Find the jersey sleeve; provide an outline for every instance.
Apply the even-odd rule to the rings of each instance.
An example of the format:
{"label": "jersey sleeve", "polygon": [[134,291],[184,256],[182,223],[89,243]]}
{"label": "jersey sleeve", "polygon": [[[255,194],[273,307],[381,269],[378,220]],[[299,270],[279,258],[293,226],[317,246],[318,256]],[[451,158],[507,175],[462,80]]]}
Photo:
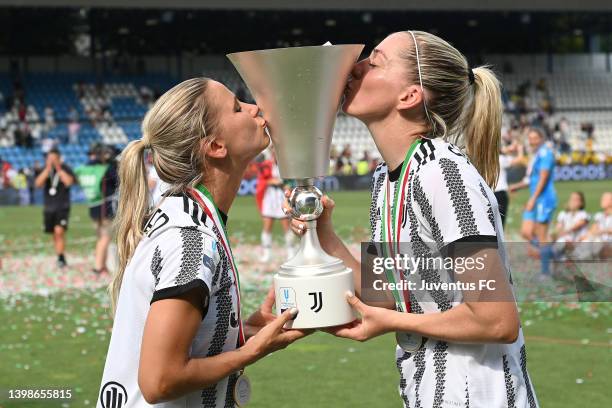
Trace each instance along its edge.
{"label": "jersey sleeve", "polygon": [[550,149],[546,148],[541,150],[538,154],[539,164],[539,171],[546,170],[552,172],[555,164],[555,160],[553,152]]}
{"label": "jersey sleeve", "polygon": [[566,212],[564,211],[560,211],[557,217],[557,223],[559,224],[563,224],[565,221],[566,216]]}
{"label": "jersey sleeve", "polygon": [[159,300],[173,298],[198,288],[201,298],[200,302],[202,314],[202,319],[206,315],[214,273],[219,260],[216,248],[217,242],[210,236],[195,228],[172,228],[158,237],[159,243],[155,248],[151,263],[151,272],[155,280],[155,288],[150,304]]}
{"label": "jersey sleeve", "polygon": [[490,191],[476,170],[467,161],[464,157],[460,156],[454,159],[444,157],[436,161],[428,163],[416,172],[413,188],[413,199],[416,203],[417,211],[415,211],[419,226],[419,234],[424,241],[435,242],[441,247],[457,241],[484,242],[496,242],[495,215],[491,202],[491,198],[487,191]]}
{"label": "jersey sleeve", "polygon": [[514,158],[508,155],[500,155],[499,157],[500,167],[504,169],[511,167],[513,159]]}

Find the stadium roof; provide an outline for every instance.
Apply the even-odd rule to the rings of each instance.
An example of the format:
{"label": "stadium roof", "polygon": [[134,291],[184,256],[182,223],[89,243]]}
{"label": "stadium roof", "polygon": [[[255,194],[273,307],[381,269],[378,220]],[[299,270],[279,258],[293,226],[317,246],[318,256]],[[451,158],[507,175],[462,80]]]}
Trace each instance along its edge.
{"label": "stadium roof", "polygon": [[421,11],[430,10],[518,11],[601,11],[612,10],[612,0],[516,0],[430,0],[424,1],[418,0],[272,0],[174,0],[170,2],[166,0],[140,0],[136,1],[114,0],[0,0],[0,5],[7,6],[64,7],[128,8],[191,9],[235,9],[318,10],[417,10]]}

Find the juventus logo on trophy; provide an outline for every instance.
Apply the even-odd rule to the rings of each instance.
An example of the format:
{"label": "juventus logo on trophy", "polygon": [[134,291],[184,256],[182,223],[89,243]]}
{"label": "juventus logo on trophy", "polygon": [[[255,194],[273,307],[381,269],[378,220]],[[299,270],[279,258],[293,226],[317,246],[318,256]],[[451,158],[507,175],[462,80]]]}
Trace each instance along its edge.
{"label": "juventus logo on trophy", "polygon": [[353,65],[363,49],[364,45],[330,45],[273,49],[227,54],[262,110],[274,145],[281,177],[295,181],[296,186],[292,191],[289,201],[292,209],[292,217],[308,223],[308,230],[301,239],[300,248],[296,255],[281,266],[279,271],[274,277],[278,313],[290,307],[297,307],[300,311],[297,317],[290,325],[294,328],[316,328],[334,326],[351,322],[356,317],[345,299],[345,293],[354,288],[352,271],[339,260],[325,253],[320,246],[316,232],[316,220],[322,212],[321,191],[313,185],[315,178],[327,175],[332,135],[336,116],[347,78]]}

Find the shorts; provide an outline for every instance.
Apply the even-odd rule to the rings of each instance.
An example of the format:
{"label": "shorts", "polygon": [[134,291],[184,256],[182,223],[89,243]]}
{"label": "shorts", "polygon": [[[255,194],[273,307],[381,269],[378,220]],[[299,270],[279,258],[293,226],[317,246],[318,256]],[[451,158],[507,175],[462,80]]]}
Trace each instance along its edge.
{"label": "shorts", "polygon": [[283,212],[282,206],[285,200],[284,191],[281,187],[277,186],[268,186],[265,192],[263,200],[261,213],[263,217],[277,219],[284,219],[289,217]]}
{"label": "shorts", "polygon": [[68,230],[68,223],[69,219],[70,209],[62,209],[58,210],[49,212],[44,212],[44,229],[45,233],[54,233],[54,226],[61,226],[64,230]]}
{"label": "shorts", "polygon": [[498,207],[499,211],[502,221],[502,225],[506,226],[505,225],[505,223],[509,202],[509,197],[507,191],[499,191],[494,193],[498,203]]}
{"label": "shorts", "polygon": [[534,221],[534,222],[547,224],[551,222],[556,208],[556,206],[552,205],[546,205],[546,203],[536,201],[534,209],[530,211],[523,211],[523,220],[526,221]]}
{"label": "shorts", "polygon": [[90,218],[94,221],[98,222],[104,220],[112,220],[115,215],[112,201],[107,201],[102,204],[97,206],[91,207],[89,209]]}

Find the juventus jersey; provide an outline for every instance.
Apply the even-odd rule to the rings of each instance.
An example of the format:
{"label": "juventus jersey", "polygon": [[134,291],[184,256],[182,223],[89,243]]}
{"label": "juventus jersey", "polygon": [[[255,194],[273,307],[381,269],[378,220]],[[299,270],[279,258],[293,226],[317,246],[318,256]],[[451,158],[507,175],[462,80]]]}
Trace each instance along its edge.
{"label": "juventus jersey", "polygon": [[597,212],[594,217],[594,223],[598,225],[601,234],[599,238],[604,242],[610,242],[612,239],[612,235],[607,232],[612,230],[612,215],[608,214],[604,212]]}
{"label": "juventus jersey", "polygon": [[[97,403],[97,408],[115,408],[151,406],[144,399],[138,385],[140,350],[145,322],[152,303],[162,299],[171,298],[197,287],[202,287],[207,295],[202,299],[203,320],[192,342],[189,354],[193,357],[211,357],[237,348],[239,328],[236,292],[236,284],[228,260],[231,255],[225,252],[218,228],[190,196],[167,196],[146,225],[144,235],[126,269],[123,277],[112,334]],[[233,391],[236,375],[232,375],[213,386],[155,406],[160,407],[234,407]],[[212,203],[203,195],[197,192],[210,209],[214,208]]]}
{"label": "juventus jersey", "polygon": [[[497,203],[493,192],[458,147],[438,139],[422,141],[412,158],[404,197],[405,207],[397,210],[405,213],[399,234],[400,242],[409,243],[415,257],[436,257],[435,252],[449,244],[468,237],[496,240],[499,253],[510,278],[504,246],[503,231]],[[524,338],[521,330],[515,344],[462,344],[428,339],[420,350],[410,354],[397,346],[396,361],[400,374],[400,394],[406,407],[537,407],[538,403],[527,371]],[[385,186],[389,178],[391,202],[395,191],[397,171],[393,171],[390,179],[387,167],[384,163],[377,167],[373,176],[370,215],[372,242],[384,242],[381,215],[384,203]],[[418,299],[410,292],[411,312],[421,314],[447,311],[461,303],[461,296],[433,289]],[[420,266],[416,272],[425,283],[437,283],[445,280],[441,271]],[[400,276],[396,273],[395,280],[399,282]]]}
{"label": "juventus jersey", "polygon": [[[575,226],[578,222],[583,221],[589,222],[590,218],[587,212],[583,210],[571,211],[564,211],[566,210],[560,212],[557,218],[557,223],[561,225],[564,230],[567,230]],[[588,224],[586,224],[576,231],[565,234],[562,238],[566,240],[574,241],[584,234],[588,231]]]}

